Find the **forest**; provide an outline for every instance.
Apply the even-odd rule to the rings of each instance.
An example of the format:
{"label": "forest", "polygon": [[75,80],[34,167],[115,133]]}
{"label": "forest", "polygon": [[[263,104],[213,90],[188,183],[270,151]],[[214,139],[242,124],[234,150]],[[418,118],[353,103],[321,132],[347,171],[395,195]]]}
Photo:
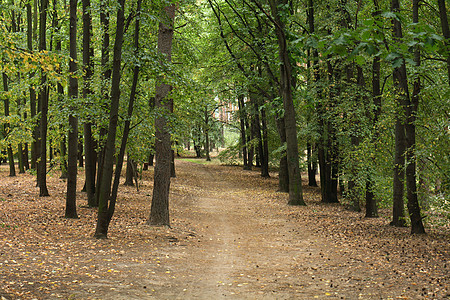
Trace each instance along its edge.
{"label": "forest", "polygon": [[[201,230],[187,221],[192,217],[181,209],[185,207],[195,215],[203,210],[212,214],[208,198],[222,211],[237,215],[237,204],[222,205],[227,197],[247,210],[253,209],[235,195],[241,193],[268,215],[265,224],[278,219],[281,211],[309,232],[304,223],[318,223],[321,234],[340,235],[332,229],[340,224],[348,235],[361,230],[362,235],[384,237],[375,231],[386,232],[387,241],[415,242],[418,253],[430,252],[427,262],[436,273],[419,295],[433,299],[448,297],[448,243],[450,220],[450,54],[449,3],[445,0],[332,0],[208,0],[204,1],[142,0],[4,0],[0,2],[0,71],[2,75],[0,149],[1,153],[0,234],[4,248],[13,251],[2,253],[1,260],[9,261],[33,248],[22,246],[18,230],[31,226],[50,239],[49,230],[32,226],[55,226],[52,246],[72,240],[98,246],[97,251],[110,251],[107,245],[128,253],[115,243],[129,235],[136,240],[149,233],[156,249],[168,244],[180,246],[181,241],[199,238]],[[1,273],[6,297],[37,295],[27,289],[14,286],[20,279],[7,279],[12,269]],[[353,298],[354,294],[332,293],[316,286],[309,296]],[[377,295],[377,299],[405,295],[414,299],[418,294],[392,290],[392,295]],[[246,228],[240,236],[228,233],[229,247],[251,230]],[[167,291],[153,294],[158,299],[175,297]],[[210,290],[205,294],[187,296],[209,299],[216,291]],[[412,251],[412,244],[396,244],[395,254],[405,247]],[[352,226],[339,223],[343,216],[350,216]],[[198,200],[192,207],[181,200],[192,197]],[[298,294],[287,293],[267,297],[280,299]],[[27,220],[26,201],[33,201]],[[251,198],[261,192],[261,203]],[[208,227],[201,216],[198,226]],[[55,290],[47,284],[40,291]],[[361,299],[373,299],[370,291]],[[216,273],[211,280],[223,282]],[[70,231],[77,227],[81,238]],[[290,234],[298,230],[290,223]],[[349,246],[344,238],[337,243]],[[113,294],[101,294],[107,299]]]}

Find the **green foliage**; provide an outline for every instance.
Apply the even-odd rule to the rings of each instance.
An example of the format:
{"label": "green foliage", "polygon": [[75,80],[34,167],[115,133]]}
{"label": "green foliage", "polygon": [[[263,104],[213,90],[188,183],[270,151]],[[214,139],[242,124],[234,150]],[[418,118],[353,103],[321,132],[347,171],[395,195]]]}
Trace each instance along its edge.
{"label": "green foliage", "polygon": [[[295,75],[293,79],[299,144],[302,156],[308,143],[316,145],[331,133],[320,125],[322,121],[334,131],[333,143],[337,146],[340,178],[343,182],[354,181],[358,187],[356,195],[364,202],[365,182],[369,175],[373,179],[375,196],[382,207],[390,207],[392,195],[392,165],[394,149],[394,124],[398,106],[392,79],[392,70],[406,63],[411,93],[413,80],[420,77],[422,86],[418,113],[416,117],[417,141],[416,147],[419,195],[423,205],[430,214],[439,214],[448,219],[444,212],[448,208],[450,188],[450,168],[448,128],[448,114],[450,110],[450,96],[445,61],[448,56],[448,42],[443,38],[434,2],[421,7],[419,24],[411,23],[411,10],[405,9],[398,13],[389,12],[384,1],[378,14],[372,2],[356,1],[314,1],[315,30],[311,33],[304,2],[292,1],[278,6],[282,20],[286,23],[287,46]],[[178,2],[171,63],[167,63],[157,51],[159,14],[162,7],[175,1],[144,1],[142,12],[136,16],[136,1],[127,4],[125,13],[128,23],[124,39],[118,136],[122,134],[127,112],[134,66],[140,67],[139,82],[127,151],[138,162],[144,162],[153,150],[155,132],[153,123],[156,116],[169,113],[152,109],[149,104],[155,95],[155,86],[163,82],[171,85],[174,111],[169,120],[174,149],[190,141],[204,149],[206,132],[213,144],[227,147],[219,156],[223,163],[239,164],[239,116],[235,113],[226,125],[216,119],[218,111],[228,105],[237,106],[236,99],[241,95],[259,100],[256,110],[247,99],[242,112],[249,118],[264,109],[267,116],[270,163],[276,167],[285,150],[278,135],[276,120],[285,114],[279,91],[279,69],[278,46],[273,23],[267,13],[270,9],[266,3],[232,0],[196,1],[190,0]],[[80,98],[74,99],[67,98],[68,66],[68,15],[62,3],[57,2],[58,28],[47,26],[52,40],[47,51],[27,51],[26,23],[22,22],[18,31],[12,31],[11,12],[23,13],[23,7],[2,2],[0,21],[0,71],[9,77],[9,91],[0,91],[2,113],[6,98],[10,103],[10,115],[0,117],[1,136],[0,149],[4,150],[10,144],[16,154],[18,143],[32,143],[32,131],[39,117],[31,118],[29,94],[31,87],[37,94],[42,87],[39,80],[41,73],[48,76],[50,89],[49,134],[53,147],[58,147],[67,134],[69,111],[74,108],[81,127],[85,122],[92,122],[94,139],[100,143],[99,131],[108,124],[110,81],[103,78],[101,61],[102,29],[98,16],[104,3],[109,14],[111,42],[109,49],[111,55],[114,38],[116,1],[92,1],[93,28],[92,45],[94,52],[94,74],[89,83],[93,94],[81,98],[83,83],[82,58],[78,58],[79,71],[76,75],[80,82]],[[378,121],[374,121],[376,108],[373,103],[373,81],[372,65],[375,58],[380,58],[381,68],[382,109]],[[401,21],[404,38],[394,40],[391,30],[393,20]],[[138,51],[134,47],[134,22],[137,18],[141,22],[140,45]],[[414,60],[414,49],[421,50],[422,63],[419,67]],[[357,83],[357,68],[361,68],[365,83]],[[81,51],[82,26],[78,26],[78,50]],[[55,92],[58,83],[64,87],[64,96]],[[61,41],[63,51],[54,50],[57,39]],[[36,50],[38,39],[35,31],[32,43]],[[256,146],[258,141],[254,137],[247,146]]]}
{"label": "green foliage", "polygon": [[241,150],[241,148],[238,142],[237,144],[229,146],[224,150],[219,153],[218,158],[219,159],[221,163],[228,165],[240,165],[240,161],[239,154]]}

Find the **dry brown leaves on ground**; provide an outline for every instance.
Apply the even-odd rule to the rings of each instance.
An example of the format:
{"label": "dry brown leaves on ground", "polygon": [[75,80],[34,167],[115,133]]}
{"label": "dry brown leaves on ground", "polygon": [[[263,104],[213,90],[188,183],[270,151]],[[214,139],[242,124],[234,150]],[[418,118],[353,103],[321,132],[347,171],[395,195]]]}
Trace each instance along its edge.
{"label": "dry brown leaves on ground", "polygon": [[[318,189],[305,187],[304,194],[308,207],[291,207],[286,205],[286,195],[276,192],[277,184],[276,173],[269,179],[262,179],[257,172],[244,171],[237,167],[205,165],[179,160],[177,164],[177,176],[171,183],[171,228],[156,228],[145,225],[149,212],[152,187],[152,170],[144,172],[139,191],[132,187],[120,186],[117,209],[106,240],[93,239],[97,211],[86,207],[85,193],[79,193],[78,219],[64,219],[66,181],[57,178],[59,174],[50,173],[48,179],[50,197],[39,198],[34,177],[29,174],[20,174],[16,177],[8,177],[6,166],[0,166],[0,296],[9,299],[209,299],[215,298],[256,299],[449,299],[449,231],[444,228],[432,228],[423,236],[411,236],[407,228],[388,227],[386,218],[365,219],[361,213],[346,211],[342,206],[320,204]],[[83,176],[80,171],[78,185],[82,188]]]}

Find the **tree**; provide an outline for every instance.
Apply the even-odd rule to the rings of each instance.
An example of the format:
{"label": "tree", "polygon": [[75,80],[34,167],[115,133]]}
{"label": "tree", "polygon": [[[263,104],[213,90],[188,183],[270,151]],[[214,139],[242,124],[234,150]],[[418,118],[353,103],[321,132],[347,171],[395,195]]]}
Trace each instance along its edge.
{"label": "tree", "polygon": [[[111,194],[108,214],[109,216],[109,223],[114,212],[118,189],[124,157],[130,129],[131,118],[133,113],[133,109],[137,91],[139,69],[140,71],[139,62],[137,62],[133,69],[133,77],[128,106],[127,117],[124,127],[121,144],[117,160],[114,180]],[[140,22],[141,4],[141,0],[138,0],[136,12],[137,15],[135,23],[134,40],[134,52],[137,57],[139,54],[139,40]],[[135,163],[129,155],[127,157],[127,166],[126,177],[128,181],[129,177],[129,169],[131,172],[131,186],[134,178],[136,178],[136,186],[138,186],[137,177],[137,173],[135,167]],[[124,185],[130,185],[127,181]]]}
{"label": "tree", "polygon": [[111,102],[109,119],[108,134],[105,146],[105,154],[103,164],[102,166],[103,170],[100,187],[99,196],[98,216],[95,237],[98,238],[106,238],[110,221],[111,221],[112,215],[109,208],[110,206],[111,186],[113,174],[113,168],[115,149],[115,144],[118,120],[118,114],[120,95],[121,61],[125,19],[124,16],[125,0],[119,0],[119,5],[117,13],[116,32],[114,47],[113,63],[111,89]]}
{"label": "tree", "polygon": [[449,86],[450,84],[450,32],[448,20],[447,13],[446,5],[444,0],[438,0],[439,14],[442,32],[445,39],[446,55],[446,59],[448,80]]}
{"label": "tree", "polygon": [[[31,1],[26,4],[27,14],[27,48],[31,53],[33,50],[33,32],[34,34],[33,25],[33,15],[32,10]],[[38,132],[38,128],[34,125],[32,128],[32,135],[33,139],[31,143],[31,163],[30,167],[34,169],[38,169],[36,165],[38,153],[37,152]],[[36,93],[35,89],[33,85],[29,86],[30,110],[30,115],[32,119],[36,116]],[[32,73],[29,74],[29,79],[33,77]],[[36,8],[35,9],[35,16],[37,15]],[[37,21],[34,22],[35,26],[36,26]],[[38,1],[33,1],[36,3]]]}
{"label": "tree", "polygon": [[[156,85],[155,108],[158,112],[155,122],[156,133],[155,150],[155,159],[156,161],[154,177],[154,184],[150,216],[147,223],[151,225],[170,225],[169,214],[169,193],[172,155],[168,117],[170,113],[170,101],[169,94],[172,89],[171,85],[164,82],[162,78],[159,78],[160,82]],[[165,56],[161,64],[167,63],[171,61],[173,30],[173,26],[175,15],[175,5],[165,6],[159,25],[158,40],[158,51]]]}
{"label": "tree", "polygon": [[[102,98],[109,99],[109,93],[107,87],[110,83],[111,75],[112,72],[109,61],[110,51],[110,45],[109,24],[110,16],[106,1],[101,1],[100,6],[100,20],[102,36],[101,59],[101,65],[102,79],[101,92]],[[103,168],[105,153],[105,149],[104,140],[106,140],[107,131],[106,127],[101,124],[99,132],[98,151],[97,149],[98,155],[97,159],[98,169],[95,190],[95,201],[98,206],[100,195],[100,191],[102,182],[103,172]],[[108,110],[108,103],[101,106],[103,109]]]}
{"label": "tree", "polygon": [[[8,117],[10,116],[10,96],[7,94],[8,90],[8,76],[4,72],[2,76],[3,80],[3,89],[6,95],[4,99],[4,104],[5,116]],[[10,143],[7,147],[7,151],[10,173],[9,171],[9,176],[16,176],[14,160],[13,151]],[[10,128],[9,122],[5,124],[4,129],[5,136],[7,136],[9,133],[11,129]]]}
{"label": "tree", "polygon": [[[418,76],[414,79],[413,92],[409,102],[406,108],[406,124],[405,128],[406,134],[406,159],[407,163],[405,172],[406,178],[407,202],[407,206],[411,222],[411,233],[416,234],[422,234],[426,232],[422,221],[421,210],[418,201],[417,189],[416,164],[416,117],[418,109],[420,93],[421,93],[421,84],[420,77]],[[413,23],[418,24],[419,20],[419,0],[413,0]],[[415,50],[414,60],[418,68],[421,64],[420,51],[417,46]]]}
{"label": "tree", "polygon": [[[73,103],[70,108],[69,121],[68,146],[68,161],[66,206],[65,217],[68,218],[78,218],[76,207],[77,167],[78,145],[78,120],[75,114],[75,106]],[[70,38],[69,45],[70,56],[69,69],[69,91],[68,95],[71,102],[77,101],[78,95],[78,80],[76,76],[77,66],[77,41],[76,37],[77,29],[77,0],[70,0],[70,11],[69,34]]]}
{"label": "tree", "polygon": [[237,95],[238,101],[238,105],[239,109],[238,114],[239,114],[240,132],[241,136],[240,140],[242,149],[243,161],[243,166],[244,170],[249,168],[248,167],[248,158],[246,140],[247,142],[246,133],[245,120],[246,116],[244,112],[244,107],[245,105],[244,100],[244,96],[241,92]]}
{"label": "tree", "polygon": [[285,30],[285,25],[281,15],[285,16],[287,12],[283,10],[287,4],[287,1],[281,1],[271,0],[269,1],[276,33],[278,40],[280,64],[280,94],[283,100],[287,150],[287,157],[289,176],[289,199],[288,204],[293,205],[305,205],[302,194],[301,175],[299,165],[299,157],[297,139],[297,133],[295,116],[295,112],[292,95],[292,87],[291,83],[292,79],[292,68],[287,47],[287,40]]}
{"label": "tree", "polygon": [[[381,65],[379,56],[374,56],[372,63],[372,91],[373,113],[372,122],[373,128],[376,128],[378,122],[380,117],[381,111],[381,96],[382,98],[380,81],[381,71]],[[374,156],[375,156],[374,150],[371,154],[371,159],[369,165],[369,170],[367,176],[366,183],[366,187],[365,199],[366,203],[365,210],[365,217],[378,217],[378,208],[374,193],[374,183],[373,178],[374,174],[375,162]],[[375,9],[372,15],[375,20],[379,21],[381,12],[379,7],[378,0],[373,0]],[[378,136],[378,130],[374,131],[372,141],[371,139],[372,144],[375,144],[376,137]],[[378,26],[376,31],[377,35],[380,31]]]}
{"label": "tree", "polygon": [[[49,105],[48,107],[49,94],[47,82],[47,76],[45,70],[41,68],[41,75],[39,95],[40,108],[40,124],[39,145],[40,155],[39,168],[37,174],[38,182],[40,190],[39,196],[49,196],[46,177],[47,169],[47,125],[48,121],[47,118]],[[47,26],[46,24],[47,18],[48,0],[41,0],[39,28],[39,51],[42,52],[46,51],[46,34]]]}
{"label": "tree", "polygon": [[[92,92],[90,87],[93,73],[93,49],[91,46],[92,24],[92,20],[90,0],[82,0],[83,12],[83,65],[84,71],[83,82],[84,80],[83,89],[83,97],[87,106],[91,106],[92,101],[88,98],[91,96]],[[96,163],[94,146],[94,142],[92,136],[92,125],[89,114],[84,124],[84,138],[85,160],[85,173],[87,198],[89,207],[97,207],[98,205],[95,196],[95,178],[96,168],[95,163]]]}
{"label": "tree", "polygon": [[[409,91],[407,79],[406,66],[403,60],[398,67],[394,68],[393,74],[393,78],[396,91],[397,109],[395,127],[395,150],[394,165],[393,188],[393,219],[391,223],[392,225],[401,227],[405,226],[404,205],[404,181],[405,173],[404,169],[405,163],[406,139],[405,132],[405,119],[404,119],[406,107],[409,100]],[[402,27],[399,19],[395,18],[392,21],[394,38],[398,43],[402,43]],[[400,4],[398,0],[391,0],[391,11],[398,14],[400,10]]]}

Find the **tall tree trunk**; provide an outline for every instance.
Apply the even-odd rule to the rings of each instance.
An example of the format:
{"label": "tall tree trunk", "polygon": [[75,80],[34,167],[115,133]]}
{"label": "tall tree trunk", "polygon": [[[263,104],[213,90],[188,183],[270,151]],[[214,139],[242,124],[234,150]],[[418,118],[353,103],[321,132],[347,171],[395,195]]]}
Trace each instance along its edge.
{"label": "tall tree trunk", "polygon": [[205,126],[204,130],[205,136],[205,147],[206,161],[211,161],[210,152],[210,148],[209,129],[209,117],[208,108],[206,104],[204,114],[205,122]]}
{"label": "tall tree trunk", "polygon": [[[68,175],[67,172],[68,168],[66,154],[67,156],[67,139],[65,135],[64,134],[60,143],[60,148],[61,154],[60,152],[61,159],[60,163],[61,173],[60,179],[67,179]],[[61,125],[60,129],[63,130],[62,126]]]}
{"label": "tall tree trunk", "polygon": [[[131,158],[132,157],[127,156],[127,160],[126,173],[124,185],[127,186],[134,186],[134,185],[133,178],[134,180],[133,172],[133,168],[132,164],[134,163]],[[117,171],[117,166],[116,169]]]}
{"label": "tall tree trunk", "polygon": [[[407,164],[405,173],[406,173],[407,205],[408,210],[411,222],[411,234],[422,234],[426,232],[422,221],[421,210],[418,201],[417,191],[416,164],[416,157],[415,148],[416,144],[415,139],[416,130],[415,126],[416,116],[418,110],[420,91],[421,93],[421,82],[418,74],[413,85],[413,93],[411,99],[406,108],[407,123],[406,126],[406,140],[407,144],[406,157]],[[413,0],[413,23],[419,23],[419,0]],[[414,60],[418,69],[419,68],[421,63],[419,47],[416,47]]]}
{"label": "tall tree trunk", "polygon": [[[40,111],[40,134],[39,141],[40,159],[38,173],[38,180],[40,191],[38,195],[42,197],[49,196],[46,178],[47,168],[46,163],[47,165],[47,127],[48,119],[47,121],[48,109],[48,97],[49,99],[48,91],[47,76],[44,70],[41,68],[41,87],[39,93],[39,100],[41,104]],[[48,0],[41,0],[40,20],[39,29],[39,51],[46,51],[46,32],[47,28],[46,25],[48,4]]]}
{"label": "tall tree trunk", "polygon": [[[75,113],[75,109],[72,105],[69,109],[69,122],[68,145],[68,160],[66,205],[65,216],[67,218],[78,218],[76,208],[77,166],[78,144],[78,120]],[[77,0],[70,0],[69,40],[69,50],[70,54],[69,71],[69,88],[68,95],[72,102],[78,98],[78,80],[76,76],[77,68]]]}
{"label": "tall tree trunk", "polygon": [[[308,143],[307,146],[308,168],[308,186],[317,186],[316,176],[317,170],[317,162],[313,155],[313,149],[317,147],[313,144]],[[314,3],[313,0],[308,0],[307,14],[307,18],[309,27],[310,34],[314,34],[315,30]],[[313,56],[312,62],[313,68],[313,72],[314,82],[318,82],[320,79],[318,71],[318,54],[317,50],[313,50],[312,56]]]}
{"label": "tall tree trunk", "polygon": [[[320,182],[322,202],[328,203],[333,202],[337,202],[337,192],[334,196],[332,193],[333,180],[332,179],[332,149],[330,125],[328,121],[324,117],[326,109],[323,103],[318,102],[316,109],[318,115],[319,121],[320,140],[317,144],[317,150],[319,165]],[[314,3],[313,0],[308,0],[308,20],[310,33],[315,33]],[[314,75],[314,80],[317,84],[321,81],[319,70],[319,54],[317,50],[313,50],[313,58],[312,62]],[[328,70],[330,78],[332,78],[333,71],[330,63],[328,63]],[[319,88],[317,92],[318,99],[322,99],[322,93]]]}
{"label": "tall tree trunk", "polygon": [[285,25],[282,21],[278,9],[280,4],[286,4],[286,1],[281,1],[271,0],[269,1],[273,17],[275,21],[275,29],[278,41],[280,65],[280,94],[283,100],[286,135],[287,149],[287,157],[289,176],[289,205],[306,205],[303,199],[301,175],[299,165],[299,159],[296,122],[295,115],[295,111],[292,94],[292,69],[287,46],[287,41],[285,33]]}
{"label": "tall tree trunk", "polygon": [[77,156],[78,162],[78,166],[81,168],[85,167],[84,166],[84,159],[83,150],[84,146],[83,145],[83,141],[80,139],[78,142],[78,158]]}
{"label": "tall tree trunk", "polygon": [[247,152],[248,157],[247,158],[247,169],[245,170],[252,170],[254,157],[254,147],[252,142],[254,137],[253,136],[253,132],[252,119],[251,115],[247,111],[245,115],[246,116],[245,121],[245,126],[247,129],[247,140],[246,142],[248,151]]}
{"label": "tall tree trunk", "polygon": [[[31,4],[30,7],[30,17],[28,17],[28,10],[27,13],[27,46],[28,50],[33,51],[33,40],[38,40],[38,17],[39,13],[38,6],[39,0],[33,0],[33,10],[31,13]],[[40,120],[41,119],[37,118],[33,128],[32,136],[33,140],[31,147],[31,168],[36,170],[37,174],[39,170],[38,159],[40,155]],[[35,86],[33,85],[29,88],[30,96],[30,109],[31,119],[35,118],[37,114],[40,110],[39,101],[36,92]],[[35,73],[30,73],[30,78],[34,77]],[[39,186],[39,176],[37,176],[37,186]]]}
{"label": "tall tree trunk", "polygon": [[317,173],[317,162],[315,158],[314,157],[314,148],[313,144],[309,143],[307,143],[307,154],[308,174],[308,186],[317,187],[316,175]]}
{"label": "tall tree trunk", "polygon": [[[338,163],[337,142],[335,138],[335,131],[331,123],[325,117],[325,111],[333,109],[333,105],[328,103],[326,108],[324,104],[319,102],[317,106],[317,109],[319,117],[319,125],[321,136],[318,148],[318,154],[320,173],[320,181],[322,202],[327,203],[338,203],[337,187],[338,183],[337,172],[338,174],[337,165]],[[327,66],[329,79],[330,83],[340,77],[335,70],[328,59]],[[336,97],[333,87],[330,93],[330,98]]]}
{"label": "tall tree trunk", "polygon": [[[130,129],[131,118],[132,116],[138,81],[139,69],[139,64],[136,64],[133,71],[133,79],[130,94],[128,110],[127,114],[127,118],[125,121],[124,130],[119,153],[115,172],[115,176],[111,196],[111,202],[109,211],[109,215],[112,216],[114,211],[119,183],[123,162],[124,155]],[[133,186],[133,179],[136,175],[137,178],[135,163],[129,155],[127,157],[127,161],[126,178],[125,185]],[[139,16],[135,21],[134,44],[135,50],[135,55],[138,56],[139,50],[139,33],[140,27]],[[141,0],[138,0],[137,5],[137,13],[140,17],[141,7]]]}
{"label": "tall tree trunk", "polygon": [[107,238],[108,227],[112,216],[109,215],[109,202],[111,194],[111,186],[113,174],[113,168],[115,149],[115,143],[119,113],[120,91],[121,66],[122,50],[124,30],[124,8],[125,0],[119,0],[119,5],[117,13],[116,36],[114,46],[113,66],[111,88],[111,101],[109,121],[107,141],[105,147],[105,154],[103,166],[103,172],[101,180],[101,187],[99,193],[99,201],[97,225],[95,235],[96,238]]}
{"label": "tall tree trunk", "polygon": [[[287,159],[286,151],[282,151],[280,160],[279,165],[279,173],[278,188],[280,192],[283,192],[288,193],[289,191],[289,175]],[[280,138],[280,144],[284,146],[286,143],[286,134],[284,117],[277,116],[276,118],[276,122],[277,128]]]}
{"label": "tall tree trunk", "polygon": [[[372,63],[372,101],[374,109],[373,110],[372,123],[373,133],[371,143],[376,147],[375,141],[376,141],[379,132],[375,129],[377,125],[381,111],[381,84],[380,86],[381,71],[380,56],[375,56]],[[376,199],[374,193],[374,186],[373,171],[375,167],[375,153],[371,153],[371,154],[366,182],[366,190],[365,199],[366,203],[365,208],[365,217],[368,218],[378,217],[378,208]],[[380,17],[381,11],[377,0],[373,0],[375,8],[375,10],[372,15],[377,21]],[[376,152],[376,149],[372,150]]]}
{"label": "tall tree trunk", "polygon": [[[67,167],[67,162],[66,158],[67,152],[66,137],[64,133],[60,142],[59,149],[60,153],[59,154],[59,161],[60,165],[61,173],[60,179],[67,179],[68,176],[67,171],[68,165]],[[52,27],[57,31],[59,31],[61,27],[59,23],[58,18],[57,12],[58,12],[57,0],[53,0],[53,12]],[[58,102],[62,103],[64,96],[64,88],[59,81],[57,84],[57,92]],[[60,38],[57,38],[56,41],[55,49],[57,53],[61,53],[62,47],[62,43]],[[59,66],[56,71],[56,72],[61,75],[61,70]],[[58,128],[63,132],[63,127],[61,124]]]}
{"label": "tall tree trunk", "polygon": [[[12,144],[8,144],[7,149],[8,160],[9,166],[9,176],[14,177],[12,176],[16,176],[15,166],[14,159],[13,151],[11,145]],[[9,95],[7,95],[4,99],[4,106],[5,116],[8,117],[10,113],[10,102]],[[2,76],[3,78],[3,88],[4,92],[8,92],[9,88],[8,87],[8,76],[4,72]],[[10,127],[9,122],[4,125],[4,129],[5,135],[6,137],[8,135],[10,131]]]}
{"label": "tall tree trunk", "polygon": [[269,155],[268,136],[267,121],[265,108],[261,108],[261,115],[263,146],[263,152],[264,161],[262,162],[261,169],[261,176],[267,178],[271,177],[270,176],[269,171]]}
{"label": "tall tree trunk", "polygon": [[244,109],[245,105],[244,101],[244,97],[241,93],[238,96],[238,106],[239,112],[238,110],[239,115],[240,125],[241,141],[241,145],[243,157],[243,166],[244,170],[248,169],[248,158],[246,140],[246,135],[245,118],[245,114]]}
{"label": "tall tree trunk", "polygon": [[[109,17],[110,19],[109,9],[106,5],[106,1],[101,1],[100,6],[100,20],[102,32],[101,64],[102,76],[102,82],[101,93],[104,99],[109,99],[109,93],[107,88],[110,84],[111,74],[111,68],[109,65],[110,40],[109,31]],[[98,151],[97,163],[98,161],[98,170],[97,174],[95,195],[96,199],[96,203],[98,206],[103,174],[103,168],[105,153],[105,141],[107,138],[107,129],[101,124],[99,132],[99,139],[97,153]],[[108,103],[103,107],[105,111],[109,110]]]}
{"label": "tall tree trunk", "polygon": [[[176,177],[175,162],[175,152],[172,148],[171,150],[171,154],[170,171],[170,176],[171,178],[175,178]],[[173,115],[174,111],[174,102],[172,98],[171,98],[167,101],[169,102],[170,114],[171,115]],[[209,149],[208,147],[208,151],[210,151]],[[172,143],[171,144],[172,146]]]}
{"label": "tall tree trunk", "polygon": [[[155,169],[153,194],[150,215],[147,223],[151,225],[170,225],[169,214],[169,197],[170,179],[171,147],[169,127],[167,117],[170,112],[170,102],[167,98],[172,88],[169,84],[161,83],[156,86],[155,104],[155,108],[161,112],[155,121],[156,135],[155,149],[156,153],[155,157],[156,161]],[[169,63],[171,60],[173,31],[173,26],[175,14],[175,5],[166,6],[159,24],[158,43],[158,51],[163,54]]]}
{"label": "tall tree trunk", "polygon": [[[373,60],[372,69],[372,94],[374,110],[373,117],[372,126],[374,129],[377,125],[379,117],[381,113],[381,100],[380,77],[380,57],[376,56]],[[373,176],[372,172],[375,164],[374,153],[372,153],[371,156],[370,166],[368,172],[366,183],[366,193],[365,198],[366,202],[365,211],[365,217],[369,218],[374,217],[378,217],[378,209],[377,204],[374,193],[374,189]],[[375,129],[374,136],[372,139],[372,143],[375,143],[377,132]],[[376,14],[379,15],[379,11],[377,8]]]}
{"label": "tall tree trunk", "polygon": [[[30,52],[33,51],[32,40],[33,42],[33,20],[32,7],[30,2],[26,3],[27,17],[27,48]],[[31,168],[36,169],[37,154],[36,150],[37,136],[36,124],[32,128],[32,132],[31,155]],[[36,116],[36,93],[34,88],[31,85],[29,89],[30,105],[30,114],[32,119]],[[34,75],[30,74],[29,76],[30,78]]]}
{"label": "tall tree trunk", "polygon": [[[19,174],[21,174],[25,173],[24,154],[23,149],[23,145],[24,144],[20,143],[18,145],[18,152],[17,154],[18,158],[19,170]],[[22,116],[23,105],[22,102],[22,98],[20,95],[17,99],[17,110],[20,120],[23,121],[25,120],[25,116],[23,119]],[[18,77],[18,79],[21,80],[21,76],[19,72]],[[26,102],[26,101],[27,100],[23,101]]]}
{"label": "tall tree trunk", "polygon": [[450,86],[450,33],[448,20],[447,11],[446,7],[445,0],[438,0],[439,12],[441,26],[443,34],[445,41],[447,53],[446,62],[447,62],[448,82]]}
{"label": "tall tree trunk", "polygon": [[[86,105],[88,108],[92,104],[89,98],[92,93],[90,86],[93,73],[93,49],[91,46],[92,22],[90,0],[82,0],[83,14],[83,66],[84,70],[83,96]],[[88,117],[88,121],[83,125],[84,129],[85,168],[85,180],[88,205],[90,207],[97,207],[98,205],[95,195],[95,177],[96,169],[95,164],[96,162],[94,146],[94,142],[92,136],[92,124]]]}
{"label": "tall tree trunk", "polygon": [[[352,167],[350,173],[350,179],[348,182],[348,194],[350,198],[352,205],[351,209],[354,211],[361,211],[360,200],[360,196],[362,188],[363,188],[357,179],[360,175],[360,168],[361,170],[360,162],[356,160],[352,160]],[[356,66],[357,72],[356,82],[357,86],[357,96],[354,108],[356,110],[360,106],[366,106],[366,99],[363,95],[365,86],[365,81],[363,72],[362,67]],[[359,135],[361,131],[361,122],[357,116],[351,116],[351,118],[357,120],[353,127],[352,133],[350,135],[351,147],[351,151],[356,151],[360,146],[361,139]],[[352,64],[347,71],[347,81],[350,87],[352,83],[354,65]]]}
{"label": "tall tree trunk", "polygon": [[[394,163],[393,186],[393,218],[391,225],[399,227],[405,226],[404,203],[404,189],[405,167],[406,135],[405,137],[405,109],[409,98],[409,94],[406,71],[406,67],[404,61],[403,61],[400,67],[394,69],[393,74],[394,86],[396,90],[397,107],[395,127],[395,146]],[[402,43],[402,29],[400,21],[394,18],[393,21],[393,26],[394,40],[398,43]],[[400,5],[399,0],[391,0],[391,11],[395,13],[400,13]]]}

